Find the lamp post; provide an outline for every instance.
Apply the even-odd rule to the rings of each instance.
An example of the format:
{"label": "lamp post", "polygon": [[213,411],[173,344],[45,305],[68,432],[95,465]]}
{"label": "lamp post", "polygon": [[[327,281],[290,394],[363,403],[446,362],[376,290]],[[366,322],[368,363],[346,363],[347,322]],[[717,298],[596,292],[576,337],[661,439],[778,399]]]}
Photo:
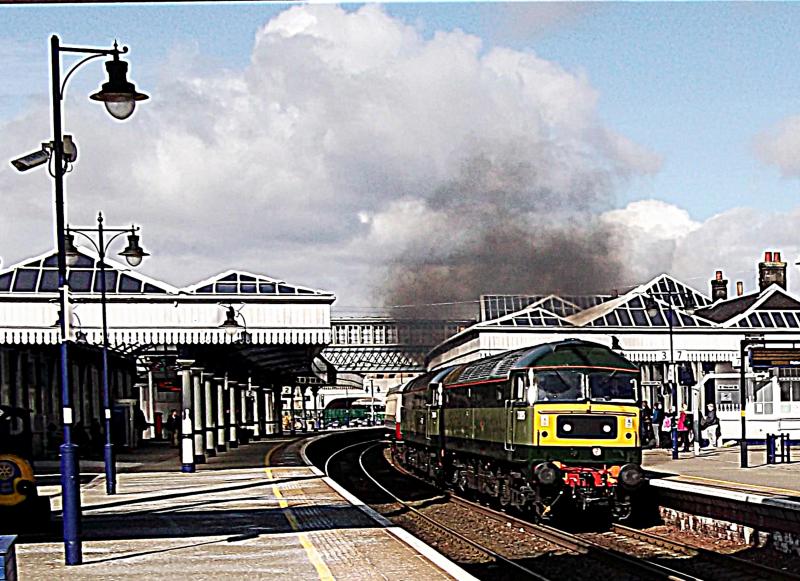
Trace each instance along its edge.
{"label": "lamp post", "polygon": [[375,419],[374,396],[374,382],[372,378],[370,378],[370,396],[371,394],[370,403],[370,427],[374,427],[375,423]]}
{"label": "lamp post", "polygon": [[[60,447],[63,527],[66,565],[77,565],[82,563],[82,550],[80,536],[80,500],[78,454],[77,447],[73,442],[71,429],[73,420],[72,396],[69,383],[68,338],[69,322],[67,318],[68,288],[66,275],[64,190],[63,177],[69,165],[77,159],[77,150],[70,136],[62,136],[62,114],[61,107],[67,80],[82,64],[105,55],[113,58],[105,63],[109,79],[99,91],[90,96],[92,100],[104,102],[107,110],[114,118],[121,120],[128,118],[133,112],[136,102],[147,99],[147,95],[137,92],[133,83],[128,82],[126,76],[128,64],[118,58],[128,51],[127,47],[119,49],[116,42],[111,50],[83,47],[61,46],[57,34],[50,38],[51,90],[53,142],[42,144],[42,150],[10,162],[21,172],[48,162],[52,162],[51,174],[54,179],[55,226],[58,260],[58,278],[60,317],[60,379],[63,425],[63,443]],[[82,54],[88,55],[71,67],[61,82],[61,53]]]}
{"label": "lamp post", "polygon": [[[105,257],[109,247],[117,238],[124,234],[128,234],[128,246],[119,254],[125,257],[130,266],[135,267],[139,265],[144,257],[150,255],[139,246],[138,227],[132,226],[128,228],[105,228],[101,211],[97,218],[97,228],[66,228],[65,253],[67,266],[71,267],[76,264],[80,255],[74,244],[74,235],[79,234],[89,241],[98,253],[99,260],[103,346],[102,351],[102,397],[104,412],[105,441],[104,450],[104,461],[106,480],[106,491],[108,495],[116,494],[116,472],[111,434],[111,402],[108,378],[108,356],[109,342],[108,338]],[[113,233],[112,237],[106,243],[105,238],[105,233]],[[89,234],[97,234],[97,243]]]}
{"label": "lamp post", "polygon": [[659,307],[651,297],[658,295],[668,297],[667,305],[668,305],[667,315],[669,338],[669,353],[668,372],[670,391],[671,406],[674,406],[676,411],[676,417],[671,420],[670,428],[672,455],[672,459],[679,459],[678,442],[676,421],[678,412],[677,405],[677,387],[674,375],[674,350],[673,319],[674,313],[672,299],[672,293],[651,293],[648,297],[646,308],[649,317],[654,318],[660,311]]}

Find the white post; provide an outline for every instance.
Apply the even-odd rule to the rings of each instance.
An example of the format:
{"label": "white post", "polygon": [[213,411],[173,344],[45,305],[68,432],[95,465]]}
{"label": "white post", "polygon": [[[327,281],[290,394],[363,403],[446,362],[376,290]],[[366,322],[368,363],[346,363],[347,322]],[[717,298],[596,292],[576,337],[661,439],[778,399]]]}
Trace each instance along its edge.
{"label": "white post", "polygon": [[212,386],[213,374],[207,373],[202,374],[204,393],[204,399],[205,405],[204,409],[205,425],[205,447],[206,455],[210,457],[216,456],[216,415],[213,408],[215,399],[213,396]]}
{"label": "white post", "polygon": [[238,422],[240,434],[245,434],[248,427],[247,422],[247,398],[246,389],[249,384],[249,378],[248,383],[240,387],[239,392],[239,418]]}
{"label": "white post", "polygon": [[251,426],[252,426],[254,440],[261,440],[260,412],[259,407],[261,402],[259,401],[260,397],[260,388],[256,385],[251,385],[252,393],[251,391],[253,413]]}
{"label": "white post", "polygon": [[148,370],[147,397],[147,404],[144,411],[147,421],[150,426],[145,433],[147,439],[155,439],[155,408],[157,392],[156,391],[152,371]]}
{"label": "white post", "polygon": [[181,367],[182,383],[181,439],[181,471],[187,473],[195,472],[195,452],[193,434],[193,385],[191,366],[195,361],[189,360],[178,360],[177,364]]}
{"label": "white post", "polygon": [[217,408],[216,406],[217,424],[216,446],[217,452],[227,452],[227,437],[225,423],[225,396],[224,387],[225,377],[213,377],[216,386],[216,390]]}
{"label": "white post", "polygon": [[227,380],[229,400],[229,433],[228,438],[229,448],[238,448],[238,440],[237,435],[238,429],[237,412],[236,410],[238,403],[237,382],[229,380]]}
{"label": "white post", "polygon": [[273,406],[273,393],[271,388],[263,390],[262,395],[264,406],[265,435],[271,435],[276,433],[276,428],[274,424],[274,418],[275,416]]}
{"label": "white post", "polygon": [[204,395],[201,382],[202,368],[192,368],[192,386],[194,407],[193,412],[193,425],[195,464],[201,464],[206,462],[205,449],[205,430],[204,421],[205,419],[203,407]]}

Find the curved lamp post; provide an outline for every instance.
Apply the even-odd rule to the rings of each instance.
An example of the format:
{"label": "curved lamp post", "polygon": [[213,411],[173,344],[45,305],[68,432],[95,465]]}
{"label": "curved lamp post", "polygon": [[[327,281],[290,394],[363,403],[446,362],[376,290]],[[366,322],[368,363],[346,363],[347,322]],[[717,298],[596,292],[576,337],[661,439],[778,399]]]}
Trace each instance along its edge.
{"label": "curved lamp post", "polygon": [[[226,319],[220,326],[226,333],[229,337],[233,338],[241,331],[239,341],[243,343],[248,343],[251,336],[247,329],[247,323],[243,314],[235,309],[231,304],[226,307]],[[242,320],[242,324],[238,322],[237,318]]]}
{"label": "curved lamp post", "polygon": [[[77,150],[70,136],[62,136],[62,114],[61,107],[67,82],[72,74],[82,65],[91,60],[105,56],[113,57],[106,63],[109,79],[90,99],[105,103],[107,111],[117,119],[124,120],[132,114],[136,102],[147,99],[147,95],[137,92],[135,86],[126,79],[127,63],[119,59],[121,54],[127,53],[127,47],[119,49],[116,43],[109,50],[84,47],[61,46],[59,36],[53,35],[50,40],[52,120],[53,142],[42,144],[41,150],[12,161],[12,165],[21,172],[51,161],[50,172],[54,179],[55,217],[55,235],[58,251],[58,281],[60,300],[60,379],[63,421],[63,443],[60,448],[63,516],[63,533],[65,549],[65,561],[68,566],[82,563],[82,550],[80,536],[80,501],[78,451],[72,439],[71,429],[73,420],[72,398],[69,384],[68,341],[68,322],[64,315],[67,311],[68,291],[66,276],[65,222],[63,177],[69,165],[77,159]],[[70,68],[61,82],[61,53],[82,54],[88,55]]]}
{"label": "curved lamp post", "polygon": [[[141,264],[143,258],[150,255],[139,246],[138,227],[132,226],[126,229],[110,228],[105,228],[101,211],[97,218],[98,228],[66,228],[65,245],[66,264],[70,267],[75,266],[80,255],[74,244],[74,235],[79,234],[89,241],[98,253],[99,259],[103,342],[102,353],[102,397],[104,412],[105,441],[104,450],[104,460],[107,494],[116,494],[116,472],[111,434],[111,402],[108,378],[108,350],[109,346],[107,318],[106,283],[105,259],[106,253],[111,244],[119,237],[124,234],[128,234],[128,246],[119,254],[125,257],[130,266],[135,267]],[[113,233],[112,237],[106,242],[105,238],[105,233]],[[89,234],[97,234],[97,243]]]}
{"label": "curved lamp post", "polygon": [[[678,444],[677,419],[680,412],[677,405],[677,388],[674,353],[674,338],[673,329],[675,313],[673,299],[682,293],[672,292],[651,292],[647,294],[646,303],[646,309],[648,316],[652,319],[661,311],[652,297],[665,297],[667,306],[667,315],[669,338],[669,372],[668,370],[671,403],[675,408],[676,412],[675,417],[671,422],[671,427],[670,431],[671,437],[672,459],[679,459]],[[694,308],[693,305],[694,299],[690,294],[686,294],[684,300],[687,305],[686,310],[691,312]],[[699,421],[697,417],[693,419],[695,424]]]}

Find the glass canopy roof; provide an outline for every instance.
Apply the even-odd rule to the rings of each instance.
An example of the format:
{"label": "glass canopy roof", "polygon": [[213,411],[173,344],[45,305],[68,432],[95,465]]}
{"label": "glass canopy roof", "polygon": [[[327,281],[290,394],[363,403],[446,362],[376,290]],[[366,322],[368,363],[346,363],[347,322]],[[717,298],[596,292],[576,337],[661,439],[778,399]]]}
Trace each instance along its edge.
{"label": "glass canopy roof", "polygon": [[[55,253],[40,259],[36,259],[0,274],[0,292],[25,293],[55,293],[58,289],[57,255]],[[111,266],[106,259],[106,293],[113,294],[165,293],[169,290],[145,280],[134,272],[127,273]],[[98,261],[81,253],[75,266],[67,269],[68,283],[72,293],[100,293],[101,277]]]}

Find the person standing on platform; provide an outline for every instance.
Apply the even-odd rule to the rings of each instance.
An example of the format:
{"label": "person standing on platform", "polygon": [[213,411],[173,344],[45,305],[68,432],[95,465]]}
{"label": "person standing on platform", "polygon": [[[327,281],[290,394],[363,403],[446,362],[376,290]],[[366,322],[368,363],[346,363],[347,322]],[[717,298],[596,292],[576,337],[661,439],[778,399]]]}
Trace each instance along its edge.
{"label": "person standing on platform", "polygon": [[661,447],[668,448],[672,448],[672,431],[673,423],[676,422],[676,414],[674,406],[669,411],[665,411],[661,425],[661,436],[660,441]]}
{"label": "person standing on platform", "polygon": [[702,437],[707,440],[711,448],[716,448],[718,444],[720,424],[716,412],[714,403],[707,403],[707,412],[701,422]]}
{"label": "person standing on platform", "polygon": [[682,405],[677,421],[678,445],[680,448],[683,444],[682,451],[687,452],[689,451],[689,427],[687,421],[686,405]]}
{"label": "person standing on platform", "polygon": [[661,426],[664,418],[664,414],[662,405],[660,402],[656,402],[653,407],[651,424],[653,432],[653,436],[655,441],[655,448],[661,448]]}
{"label": "person standing on platform", "polygon": [[177,447],[179,438],[180,420],[177,410],[173,409],[167,419],[165,429],[166,427],[166,437],[171,443],[172,447]]}
{"label": "person standing on platform", "polygon": [[652,422],[653,417],[652,412],[647,401],[642,401],[640,416],[641,439],[643,447],[651,447],[654,442],[654,432]]}

